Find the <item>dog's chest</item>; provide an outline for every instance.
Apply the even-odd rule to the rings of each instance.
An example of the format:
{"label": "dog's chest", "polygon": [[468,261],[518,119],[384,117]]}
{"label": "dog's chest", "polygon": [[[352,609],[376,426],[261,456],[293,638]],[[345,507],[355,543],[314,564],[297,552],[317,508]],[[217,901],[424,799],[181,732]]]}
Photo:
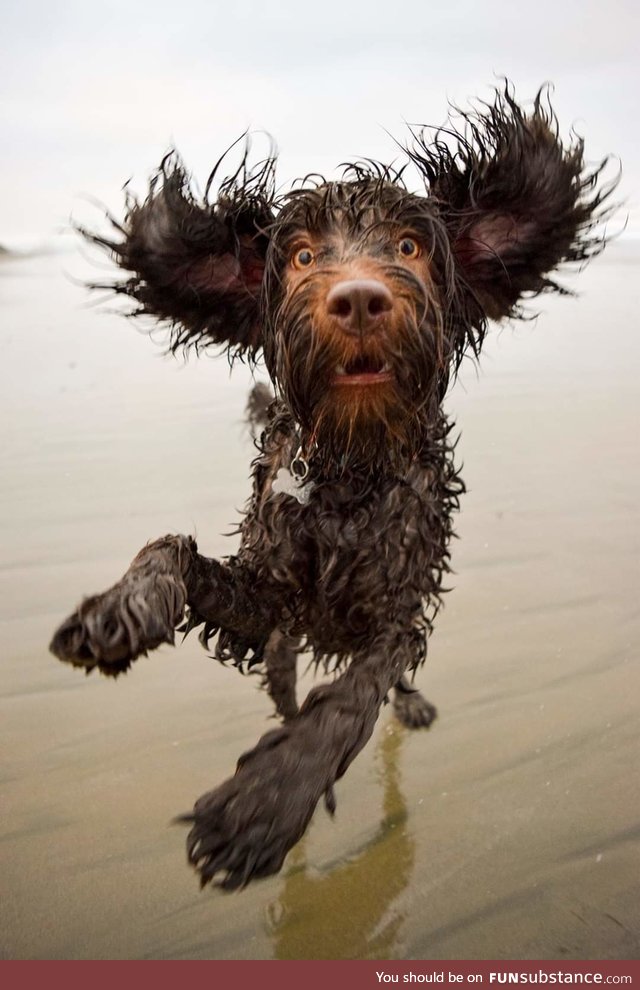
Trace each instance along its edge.
{"label": "dog's chest", "polygon": [[370,622],[373,616],[388,608],[413,610],[434,588],[433,568],[443,557],[442,527],[432,523],[443,512],[436,493],[430,490],[429,471],[416,470],[410,478],[357,490],[346,483],[325,483],[317,486],[306,504],[300,504],[291,494],[271,493],[264,504],[261,520],[264,530],[264,564],[272,577],[289,588],[307,614],[339,624],[352,623],[357,613],[358,622]]}

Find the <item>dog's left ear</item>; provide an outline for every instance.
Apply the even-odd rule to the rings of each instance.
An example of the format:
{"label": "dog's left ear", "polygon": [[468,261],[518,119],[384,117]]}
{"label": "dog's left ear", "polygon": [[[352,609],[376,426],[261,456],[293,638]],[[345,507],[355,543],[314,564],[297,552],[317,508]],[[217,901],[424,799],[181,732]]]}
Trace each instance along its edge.
{"label": "dog's left ear", "polygon": [[[493,105],[482,105],[481,111],[463,114],[464,134],[446,128],[436,136],[436,144],[428,145],[422,132],[410,154],[428,181],[430,194],[437,202],[447,228],[456,265],[481,306],[485,317],[496,320],[521,314],[517,304],[525,292],[532,296],[544,291],[564,291],[548,275],[563,262],[582,261],[600,251],[605,239],[594,234],[594,228],[611,212],[601,207],[618,180],[599,190],[596,185],[607,160],[591,171],[585,170],[582,139],[575,138],[567,147],[560,140],[556,118],[543,90],[538,95],[529,114],[524,112],[515,102],[508,84]],[[453,151],[441,138],[454,135],[458,145]]]}

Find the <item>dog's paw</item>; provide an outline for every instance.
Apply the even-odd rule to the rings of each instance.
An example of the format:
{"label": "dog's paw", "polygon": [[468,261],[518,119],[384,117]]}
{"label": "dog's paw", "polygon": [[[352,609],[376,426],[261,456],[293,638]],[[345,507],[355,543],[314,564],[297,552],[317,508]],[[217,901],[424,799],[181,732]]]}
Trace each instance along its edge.
{"label": "dog's paw", "polygon": [[184,816],[179,820],[193,823],[187,839],[188,859],[199,873],[202,887],[210,882],[228,891],[244,887],[252,880],[278,873],[288,852],[302,837],[322,793],[313,783],[314,774],[307,774],[312,768],[302,753],[298,759],[285,727],[266,735],[254,750],[241,759],[235,775],[197,801],[192,815]]}
{"label": "dog's paw", "polygon": [[437,709],[429,702],[423,696],[418,690],[407,691],[403,690],[396,690],[393,700],[393,707],[394,713],[400,722],[409,728],[429,728],[437,716]]}
{"label": "dog's paw", "polygon": [[55,633],[50,645],[51,652],[61,660],[83,668],[89,673],[96,667],[104,674],[115,676],[127,670],[133,660],[164,643],[174,643],[174,628],[183,617],[186,593],[182,581],[166,573],[157,575],[147,572],[140,573],[128,572],[120,582],[104,593],[85,599],[74,613],[65,620]]}

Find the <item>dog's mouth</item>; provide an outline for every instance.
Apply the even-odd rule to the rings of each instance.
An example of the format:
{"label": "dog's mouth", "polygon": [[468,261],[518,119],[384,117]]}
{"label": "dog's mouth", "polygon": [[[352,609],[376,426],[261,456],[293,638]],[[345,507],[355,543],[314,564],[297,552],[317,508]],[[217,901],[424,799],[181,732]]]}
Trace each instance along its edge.
{"label": "dog's mouth", "polygon": [[352,359],[345,364],[339,364],[335,366],[332,385],[370,386],[392,381],[393,375],[389,363],[377,358],[361,355]]}

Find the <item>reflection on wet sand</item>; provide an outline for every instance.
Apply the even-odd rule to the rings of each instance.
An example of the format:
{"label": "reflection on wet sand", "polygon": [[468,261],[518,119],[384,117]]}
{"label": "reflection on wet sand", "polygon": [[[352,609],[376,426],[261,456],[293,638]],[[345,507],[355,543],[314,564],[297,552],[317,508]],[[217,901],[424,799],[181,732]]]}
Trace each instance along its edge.
{"label": "reflection on wet sand", "polygon": [[407,820],[407,808],[402,789],[399,760],[405,728],[392,722],[381,734],[377,744],[377,759],[383,794],[383,816],[377,831],[362,848],[350,850],[349,858],[327,866],[314,874],[307,867],[304,839],[291,856],[289,870],[281,893],[268,907],[268,927],[273,940],[275,959],[307,958],[312,959],[396,959],[400,931],[406,911],[395,902],[409,884],[415,859],[415,845]]}

